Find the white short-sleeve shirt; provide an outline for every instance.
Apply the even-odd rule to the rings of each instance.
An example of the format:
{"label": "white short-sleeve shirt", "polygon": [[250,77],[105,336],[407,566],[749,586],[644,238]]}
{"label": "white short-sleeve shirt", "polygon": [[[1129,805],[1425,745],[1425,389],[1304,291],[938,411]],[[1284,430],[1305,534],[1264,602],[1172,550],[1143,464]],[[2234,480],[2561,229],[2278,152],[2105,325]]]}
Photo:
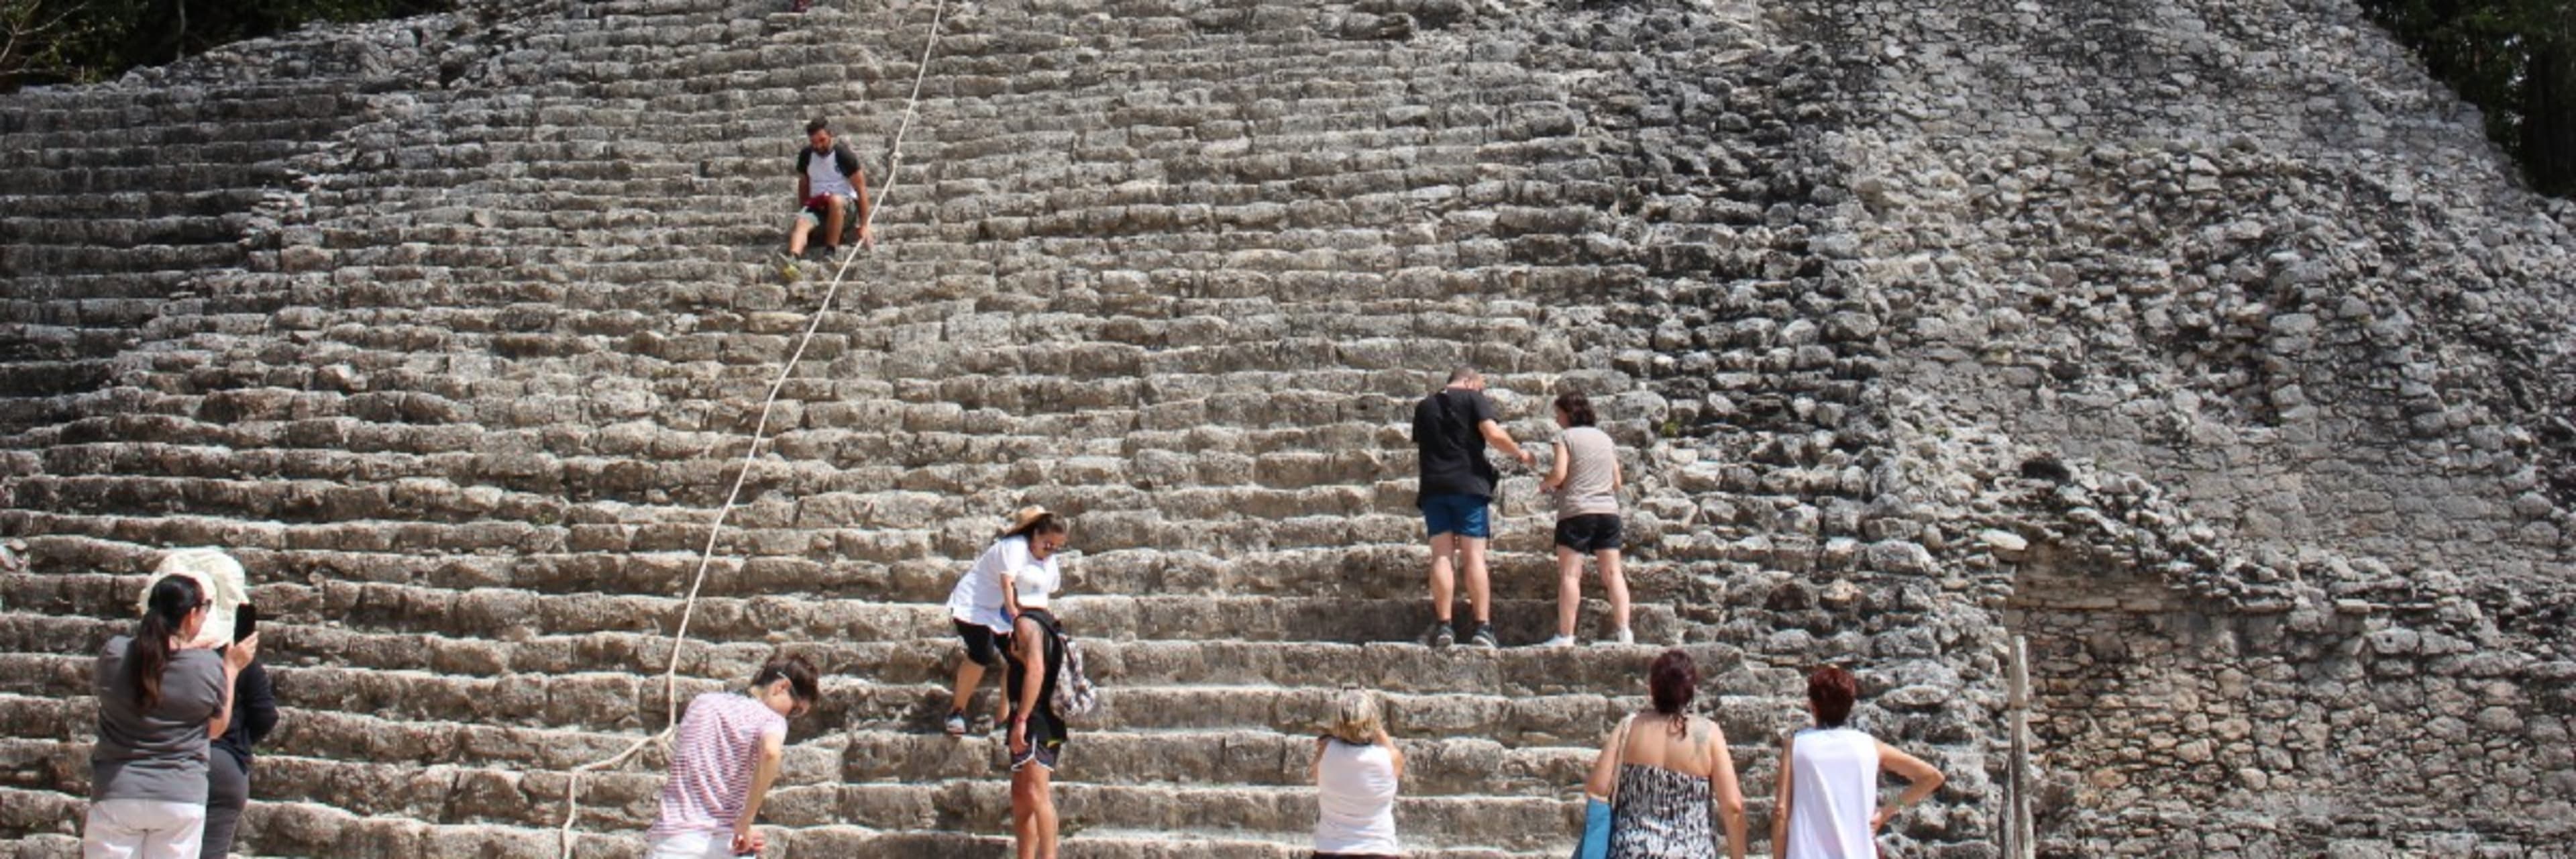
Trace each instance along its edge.
{"label": "white short-sleeve shirt", "polygon": [[1000,538],[986,549],[953,588],[946,606],[955,620],[982,625],[997,632],[1009,633],[1011,623],[1004,613],[1005,602],[1002,578],[1007,575],[1013,577],[1024,592],[1042,588],[1043,592],[1053,594],[1061,582],[1056,555],[1041,561],[1033,557],[1025,535]]}

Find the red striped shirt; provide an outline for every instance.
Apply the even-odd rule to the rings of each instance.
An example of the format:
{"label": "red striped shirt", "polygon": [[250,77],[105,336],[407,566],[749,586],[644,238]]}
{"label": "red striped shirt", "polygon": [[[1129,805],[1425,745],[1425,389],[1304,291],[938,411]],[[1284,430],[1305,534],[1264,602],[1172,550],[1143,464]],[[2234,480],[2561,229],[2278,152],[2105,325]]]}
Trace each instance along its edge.
{"label": "red striped shirt", "polygon": [[686,832],[729,831],[747,804],[763,738],[770,736],[785,737],[787,719],[756,699],[734,692],[709,692],[693,698],[677,730],[666,781],[660,796],[660,812],[647,837],[658,838]]}

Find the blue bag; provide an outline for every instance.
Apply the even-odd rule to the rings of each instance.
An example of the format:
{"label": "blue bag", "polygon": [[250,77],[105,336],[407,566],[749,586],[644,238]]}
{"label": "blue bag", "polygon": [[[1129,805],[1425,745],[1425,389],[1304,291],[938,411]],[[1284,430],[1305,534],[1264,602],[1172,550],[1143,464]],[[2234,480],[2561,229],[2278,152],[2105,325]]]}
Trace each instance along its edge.
{"label": "blue bag", "polygon": [[1572,859],[1607,859],[1609,851],[1612,815],[1612,806],[1601,799],[1587,794],[1583,833],[1574,853]]}
{"label": "blue bag", "polygon": [[[1587,792],[1584,828],[1572,859],[1607,859],[1609,854],[1613,807],[1610,801]],[[1620,751],[1620,759],[1623,764],[1628,732],[1633,716],[1622,720],[1614,732],[1612,742]]]}

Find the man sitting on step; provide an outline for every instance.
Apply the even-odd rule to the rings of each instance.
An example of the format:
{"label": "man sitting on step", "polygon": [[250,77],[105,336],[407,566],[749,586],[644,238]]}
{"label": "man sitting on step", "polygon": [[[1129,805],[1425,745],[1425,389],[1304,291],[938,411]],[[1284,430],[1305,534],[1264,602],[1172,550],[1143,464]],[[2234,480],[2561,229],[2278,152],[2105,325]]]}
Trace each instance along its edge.
{"label": "man sitting on step", "polygon": [[647,859],[728,859],[741,855],[759,855],[766,840],[752,825],[780,768],[788,721],[807,713],[818,698],[817,670],[804,656],[782,655],[769,658],[744,692],[705,692],[691,701],[674,733],[666,782],[661,792],[659,815],[647,835]]}
{"label": "man sitting on step", "polygon": [[791,229],[788,252],[792,262],[806,253],[810,234],[820,228],[825,255],[835,257],[846,231],[856,224],[860,244],[873,248],[866,180],[857,157],[847,144],[836,141],[825,118],[817,118],[806,124],[808,147],[800,150],[796,163],[797,197],[801,209]]}

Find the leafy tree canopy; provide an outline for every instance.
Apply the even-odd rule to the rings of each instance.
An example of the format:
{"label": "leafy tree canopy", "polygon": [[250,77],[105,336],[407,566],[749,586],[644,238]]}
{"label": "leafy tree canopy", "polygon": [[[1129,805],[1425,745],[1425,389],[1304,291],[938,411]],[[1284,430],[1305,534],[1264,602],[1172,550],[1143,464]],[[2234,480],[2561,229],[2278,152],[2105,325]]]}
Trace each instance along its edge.
{"label": "leafy tree canopy", "polygon": [[2561,197],[2576,195],[2576,0],[2359,0],[2364,9],[2402,43],[2415,50],[2430,72],[2484,112],[2488,136],[2517,157],[2536,190]]}
{"label": "leafy tree canopy", "polygon": [[314,21],[363,21],[444,11],[452,6],[451,0],[0,0],[0,92],[35,83],[98,81],[136,67],[165,64],[231,42],[284,32]]}

